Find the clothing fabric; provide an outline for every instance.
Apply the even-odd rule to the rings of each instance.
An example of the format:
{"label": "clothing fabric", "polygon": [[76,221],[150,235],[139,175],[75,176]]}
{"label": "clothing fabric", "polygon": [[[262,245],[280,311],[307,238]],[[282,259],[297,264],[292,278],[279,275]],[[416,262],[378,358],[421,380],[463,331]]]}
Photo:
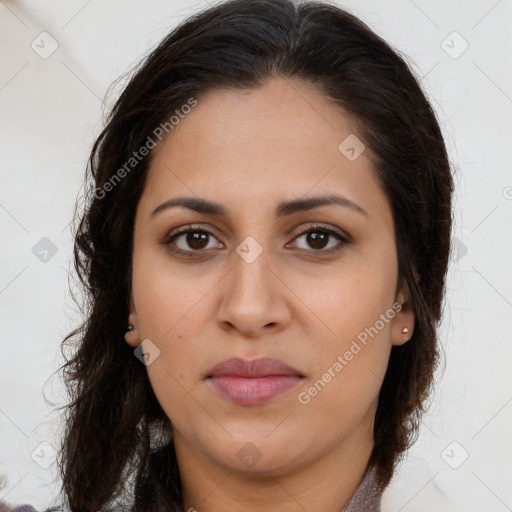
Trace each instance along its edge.
{"label": "clothing fabric", "polygon": [[374,468],[371,468],[367,473],[354,493],[348,504],[343,508],[341,512],[381,512],[381,502],[382,494],[377,484],[376,475]]}

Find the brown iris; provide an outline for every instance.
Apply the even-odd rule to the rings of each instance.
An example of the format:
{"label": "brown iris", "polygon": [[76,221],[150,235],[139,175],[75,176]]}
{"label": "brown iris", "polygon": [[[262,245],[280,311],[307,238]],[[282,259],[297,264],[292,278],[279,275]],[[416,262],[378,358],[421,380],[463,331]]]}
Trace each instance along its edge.
{"label": "brown iris", "polygon": [[311,232],[307,234],[307,242],[312,248],[317,249],[321,249],[326,246],[325,245],[326,241],[328,240],[329,234],[320,232]]}
{"label": "brown iris", "polygon": [[188,232],[186,238],[186,242],[192,249],[199,250],[203,249],[207,245],[208,241],[209,234],[204,232]]}

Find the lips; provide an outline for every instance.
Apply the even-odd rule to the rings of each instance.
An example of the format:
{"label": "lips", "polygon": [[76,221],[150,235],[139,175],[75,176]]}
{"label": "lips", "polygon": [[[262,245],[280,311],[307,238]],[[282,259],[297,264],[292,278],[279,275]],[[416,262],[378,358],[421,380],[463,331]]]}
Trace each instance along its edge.
{"label": "lips", "polygon": [[216,393],[226,399],[237,404],[246,406],[263,404],[282,394],[296,387],[304,377],[300,372],[277,359],[269,358],[262,358],[251,360],[246,360],[239,358],[233,358],[222,362],[215,366],[206,379]]}
{"label": "lips", "polygon": [[241,358],[231,358],[216,365],[213,369],[208,377],[232,376],[243,377],[259,377],[283,375],[297,375],[302,376],[299,371],[287,365],[283,362],[277,359],[271,358],[261,358],[250,360],[245,360]]}

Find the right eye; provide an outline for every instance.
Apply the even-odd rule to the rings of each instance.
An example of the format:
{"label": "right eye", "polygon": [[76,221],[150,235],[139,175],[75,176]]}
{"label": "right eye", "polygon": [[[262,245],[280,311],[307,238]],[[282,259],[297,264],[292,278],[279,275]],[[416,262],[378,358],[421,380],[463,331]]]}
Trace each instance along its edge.
{"label": "right eye", "polygon": [[223,246],[220,242],[216,243],[209,239],[213,238],[216,240],[212,232],[198,226],[184,226],[170,233],[164,242],[164,245],[168,246],[170,250],[174,253],[190,257],[194,257],[194,253],[199,253],[214,248],[220,248],[219,245]]}

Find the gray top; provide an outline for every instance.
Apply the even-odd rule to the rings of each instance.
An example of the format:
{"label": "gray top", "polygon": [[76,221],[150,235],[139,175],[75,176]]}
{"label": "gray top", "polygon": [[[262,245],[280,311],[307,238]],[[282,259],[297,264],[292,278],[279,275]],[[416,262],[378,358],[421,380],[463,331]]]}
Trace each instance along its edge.
{"label": "gray top", "polygon": [[377,484],[375,469],[371,468],[366,474],[349,502],[340,512],[381,512],[381,500],[382,494]]}

